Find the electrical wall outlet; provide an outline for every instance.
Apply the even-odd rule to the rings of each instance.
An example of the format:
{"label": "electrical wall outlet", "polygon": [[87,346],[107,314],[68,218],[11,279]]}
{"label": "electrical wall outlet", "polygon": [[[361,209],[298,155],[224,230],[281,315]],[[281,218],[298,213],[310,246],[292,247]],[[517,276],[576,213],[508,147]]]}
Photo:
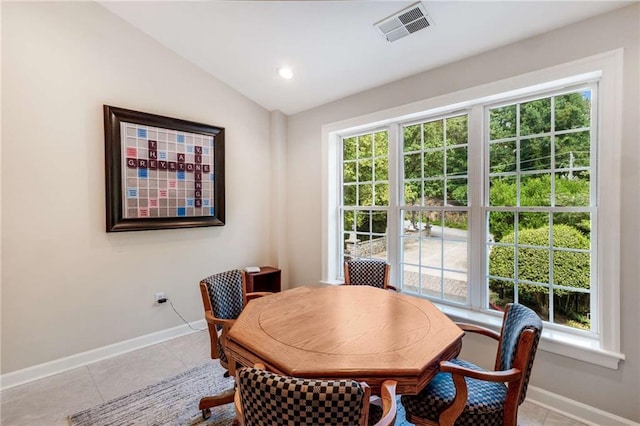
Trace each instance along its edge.
{"label": "electrical wall outlet", "polygon": [[164,292],[158,292],[156,293],[155,294],[155,298],[156,302],[157,302],[162,299],[166,299],[165,294]]}

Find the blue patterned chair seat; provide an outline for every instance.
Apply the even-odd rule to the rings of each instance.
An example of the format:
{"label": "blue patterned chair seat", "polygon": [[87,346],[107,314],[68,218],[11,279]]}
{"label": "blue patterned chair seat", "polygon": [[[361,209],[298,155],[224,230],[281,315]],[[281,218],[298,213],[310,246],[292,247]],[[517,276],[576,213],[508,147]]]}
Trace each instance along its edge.
{"label": "blue patterned chair seat", "polygon": [[[455,423],[456,426],[487,425],[497,425],[502,424],[504,404],[507,388],[503,383],[488,382],[465,377],[468,389],[468,398],[463,412]],[[456,393],[451,374],[447,373],[438,373],[425,389],[417,395],[405,395],[401,397],[402,403],[408,413],[437,422],[439,413],[454,400]],[[454,359],[450,361],[460,366],[478,371],[487,371],[471,363],[460,359]]]}

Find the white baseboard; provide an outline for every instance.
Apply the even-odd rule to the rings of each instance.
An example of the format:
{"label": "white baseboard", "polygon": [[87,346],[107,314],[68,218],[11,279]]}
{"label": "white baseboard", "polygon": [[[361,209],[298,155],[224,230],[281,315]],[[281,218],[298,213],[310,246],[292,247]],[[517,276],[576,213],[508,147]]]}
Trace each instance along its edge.
{"label": "white baseboard", "polygon": [[[0,375],[0,389],[5,390],[26,383],[76,368],[108,358],[156,344],[194,332],[187,324],[163,330],[113,344],[69,356],[8,373]],[[190,323],[192,328],[201,329],[208,327],[204,319]]]}
{"label": "white baseboard", "polygon": [[608,426],[640,426],[640,424],[613,414],[582,403],[562,396],[542,389],[534,386],[529,385],[527,391],[527,401],[535,404],[564,416],[588,425],[597,426],[607,425]]}

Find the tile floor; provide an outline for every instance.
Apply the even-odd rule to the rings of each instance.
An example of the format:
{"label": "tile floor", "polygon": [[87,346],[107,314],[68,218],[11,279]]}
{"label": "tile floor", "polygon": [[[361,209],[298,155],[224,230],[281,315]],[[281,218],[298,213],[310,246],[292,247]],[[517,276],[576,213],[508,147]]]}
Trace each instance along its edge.
{"label": "tile floor", "polygon": [[[68,425],[67,416],[74,413],[172,376],[209,360],[209,341],[207,331],[202,331],[98,362],[0,392],[1,409],[0,414],[0,424],[7,426],[40,425],[49,426]],[[536,426],[585,426],[580,423],[544,409],[526,401],[519,409],[519,425]]]}

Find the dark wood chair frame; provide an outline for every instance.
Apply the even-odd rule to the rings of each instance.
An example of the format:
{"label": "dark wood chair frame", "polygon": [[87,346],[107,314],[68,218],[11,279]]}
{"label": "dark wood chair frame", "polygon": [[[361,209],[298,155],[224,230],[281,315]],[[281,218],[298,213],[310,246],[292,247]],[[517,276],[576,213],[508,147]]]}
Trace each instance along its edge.
{"label": "dark wood chair frame", "polygon": [[509,384],[504,406],[503,421],[503,426],[517,426],[517,417],[520,400],[525,384],[525,373],[534,354],[532,350],[536,337],[534,330],[526,329],[520,334],[516,352],[511,369],[499,371],[501,360],[502,335],[504,330],[504,322],[500,334],[490,329],[466,323],[456,323],[463,331],[475,333],[490,337],[498,342],[498,347],[494,371],[477,371],[462,367],[447,361],[440,362],[439,366],[440,372],[451,373],[456,391],[456,396],[452,403],[440,413],[438,423],[407,413],[406,420],[417,425],[440,426],[453,426],[456,420],[464,410],[468,395],[465,377],[492,382],[501,382]]}
{"label": "dark wood chair frame", "polygon": [[[203,280],[199,284],[202,299],[205,312],[205,319],[207,323],[209,333],[212,359],[219,359],[220,355],[218,351],[218,338],[223,348],[226,344],[227,334],[236,320],[234,319],[223,319],[215,317],[212,312],[212,308],[207,289],[207,283]],[[202,412],[203,419],[207,419],[211,416],[210,409],[214,407],[230,403],[234,401],[235,389],[231,389],[221,394],[200,398],[199,404],[199,408]],[[246,272],[242,270],[242,282],[243,308],[250,300],[267,295],[272,294],[271,292],[258,292],[246,293]],[[221,365],[228,370],[228,364],[220,360]],[[221,327],[221,335],[218,336],[217,326]],[[228,378],[228,371],[224,374]]]}

